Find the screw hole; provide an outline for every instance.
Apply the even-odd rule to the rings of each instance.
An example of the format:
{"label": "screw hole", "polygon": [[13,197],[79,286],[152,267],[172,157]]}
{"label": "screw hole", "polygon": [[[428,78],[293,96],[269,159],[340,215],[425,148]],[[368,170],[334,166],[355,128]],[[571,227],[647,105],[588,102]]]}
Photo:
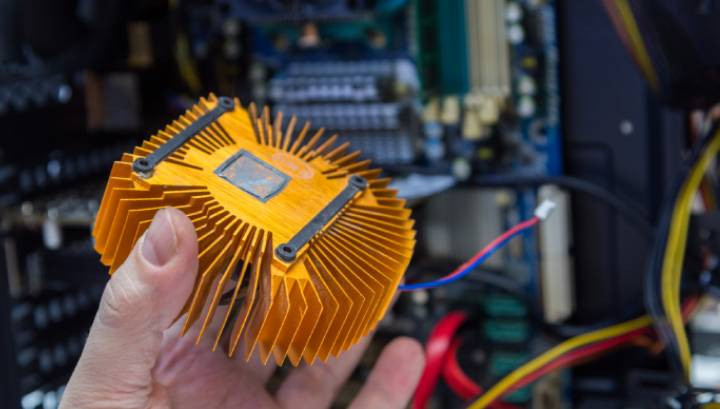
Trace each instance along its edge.
{"label": "screw hole", "polygon": [[350,184],[358,188],[364,189],[366,187],[367,183],[366,179],[360,176],[356,175],[352,175],[350,178]]}
{"label": "screw hole", "polygon": [[296,253],[296,248],[286,243],[282,243],[275,250],[278,257],[282,260],[289,262],[295,259]]}
{"label": "screw hole", "polygon": [[234,106],[234,102],[231,98],[222,96],[224,97],[219,97],[218,104],[221,106],[227,109],[232,109]]}

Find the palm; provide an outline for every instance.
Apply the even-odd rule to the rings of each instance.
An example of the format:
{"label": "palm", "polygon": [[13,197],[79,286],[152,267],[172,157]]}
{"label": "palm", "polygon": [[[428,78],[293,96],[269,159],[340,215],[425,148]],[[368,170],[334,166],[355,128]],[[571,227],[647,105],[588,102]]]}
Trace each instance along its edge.
{"label": "palm", "polygon": [[160,401],[152,406],[179,408],[177,409],[202,407],[210,409],[233,408],[274,408],[278,406],[265,390],[264,382],[274,367],[261,365],[255,357],[249,364],[237,357],[230,360],[222,351],[211,351],[208,338],[204,338],[199,345],[195,345],[193,333],[182,337],[177,337],[177,325],[164,334],[162,351],[153,372],[154,388],[162,390],[167,393],[160,393],[158,397]]}
{"label": "palm", "polygon": [[[293,370],[280,387],[276,395],[272,397],[265,388],[265,384],[275,368],[273,364],[263,365],[254,355],[248,363],[242,357],[228,358],[223,351],[211,351],[209,338],[203,338],[200,345],[195,345],[195,334],[178,337],[176,324],[165,333],[161,352],[153,371],[154,389],[152,408],[163,408],[170,407],[180,409],[201,407],[211,409],[238,408],[276,409],[289,408],[322,408],[330,405],[337,391],[355,367],[365,348],[367,339],[337,358],[330,359],[327,363],[317,362],[311,366],[303,366]],[[358,408],[378,407],[374,402],[375,397],[380,396],[388,408],[402,408],[405,403],[402,397],[397,398],[398,404],[393,403],[393,394],[404,386],[393,384],[399,382],[409,382],[400,375],[409,373],[403,369],[403,347],[388,352],[371,376],[365,392],[360,394],[352,406]]]}

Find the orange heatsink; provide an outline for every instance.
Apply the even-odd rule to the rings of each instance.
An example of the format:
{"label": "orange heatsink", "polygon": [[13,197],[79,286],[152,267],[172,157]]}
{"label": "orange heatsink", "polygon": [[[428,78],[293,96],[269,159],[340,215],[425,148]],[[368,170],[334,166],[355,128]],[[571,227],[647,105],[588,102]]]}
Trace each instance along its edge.
{"label": "orange heatsink", "polygon": [[324,138],[322,129],[310,136],[307,122],[297,133],[295,116],[284,126],[281,112],[271,121],[266,107],[260,117],[252,104],[249,113],[240,106],[239,100],[210,95],[113,165],[94,228],[95,247],[112,273],[126,259],[137,239],[142,235],[157,210],[170,205],[186,213],[196,228],[199,248],[199,269],[193,292],[183,308],[183,334],[194,325],[199,325],[198,343],[214,318],[220,324],[217,333],[206,334],[214,338],[214,349],[222,343],[231,357],[235,354],[241,339],[245,339],[243,355],[248,360],[256,347],[264,363],[272,355],[278,364],[288,358],[293,365],[340,354],[372,330],[385,313],[411,257],[415,242],[413,222],[403,200],[398,199],[379,169],[367,169],[371,161],[358,159],[360,152],[347,153],[348,143],[334,146],[337,135]]}

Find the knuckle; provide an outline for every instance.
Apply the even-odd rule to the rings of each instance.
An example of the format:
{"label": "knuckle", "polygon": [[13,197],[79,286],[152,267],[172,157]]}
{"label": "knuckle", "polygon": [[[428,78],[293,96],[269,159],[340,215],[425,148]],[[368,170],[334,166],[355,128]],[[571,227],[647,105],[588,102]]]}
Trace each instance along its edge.
{"label": "knuckle", "polygon": [[131,317],[137,314],[139,309],[142,305],[143,296],[138,287],[125,277],[117,277],[117,279],[111,279],[108,283],[104,291],[98,315],[98,317],[103,324],[109,327],[120,327]]}

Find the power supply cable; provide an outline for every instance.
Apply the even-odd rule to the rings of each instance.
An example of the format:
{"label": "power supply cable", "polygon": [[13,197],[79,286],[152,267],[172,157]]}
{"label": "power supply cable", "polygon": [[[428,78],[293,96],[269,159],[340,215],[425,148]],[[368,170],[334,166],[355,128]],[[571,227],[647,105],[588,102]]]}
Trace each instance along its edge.
{"label": "power supply cable", "polygon": [[[670,327],[671,339],[667,340],[672,348],[676,348],[684,380],[689,381],[691,359],[690,346],[682,318],[680,302],[681,285],[684,260],[693,201],[705,174],[720,150],[720,131],[716,124],[701,141],[699,149],[693,150],[689,169],[685,171],[682,186],[675,201],[672,205],[672,214],[663,255],[660,276],[661,299],[666,321],[661,321],[657,325]],[[662,333],[667,335],[667,330]]]}
{"label": "power supply cable", "polygon": [[629,0],[603,0],[602,2],[612,21],[624,45],[648,82],[653,90],[657,92],[659,90],[660,80],[634,14]]}
{"label": "power supply cable", "polygon": [[[481,409],[486,408],[496,400],[515,390],[527,385],[547,373],[622,344],[651,331],[653,321],[650,316],[644,315],[631,320],[569,339],[542,353],[511,372],[489,389],[467,408],[472,409]],[[684,303],[681,313],[682,319],[686,319],[691,316],[698,304],[698,297],[691,297]]]}
{"label": "power supply cable", "polygon": [[[556,370],[579,364],[594,358],[614,348],[630,342],[642,335],[651,331],[646,327],[582,348],[578,349],[560,357],[520,380],[505,392],[506,395],[518,390],[537,380],[543,376]],[[451,345],[443,371],[443,379],[458,396],[464,399],[470,399],[481,394],[483,388],[468,376],[463,370],[458,360],[457,351],[461,343],[461,338],[455,338]]]}
{"label": "power supply cable", "polygon": [[620,335],[628,333],[649,326],[652,321],[649,316],[643,316],[632,320],[585,334],[569,339],[559,344],[514,370],[497,383],[470,405],[469,409],[480,409],[488,407],[490,403],[503,396],[516,384],[551,362],[576,349]]}
{"label": "power supply cable", "polygon": [[173,49],[173,53],[177,66],[178,72],[188,88],[193,94],[198,94],[202,88],[202,83],[197,64],[194,58],[189,38],[183,27],[182,21],[183,17],[183,6],[180,0],[170,0],[168,2],[172,24],[174,25],[175,35]]}

